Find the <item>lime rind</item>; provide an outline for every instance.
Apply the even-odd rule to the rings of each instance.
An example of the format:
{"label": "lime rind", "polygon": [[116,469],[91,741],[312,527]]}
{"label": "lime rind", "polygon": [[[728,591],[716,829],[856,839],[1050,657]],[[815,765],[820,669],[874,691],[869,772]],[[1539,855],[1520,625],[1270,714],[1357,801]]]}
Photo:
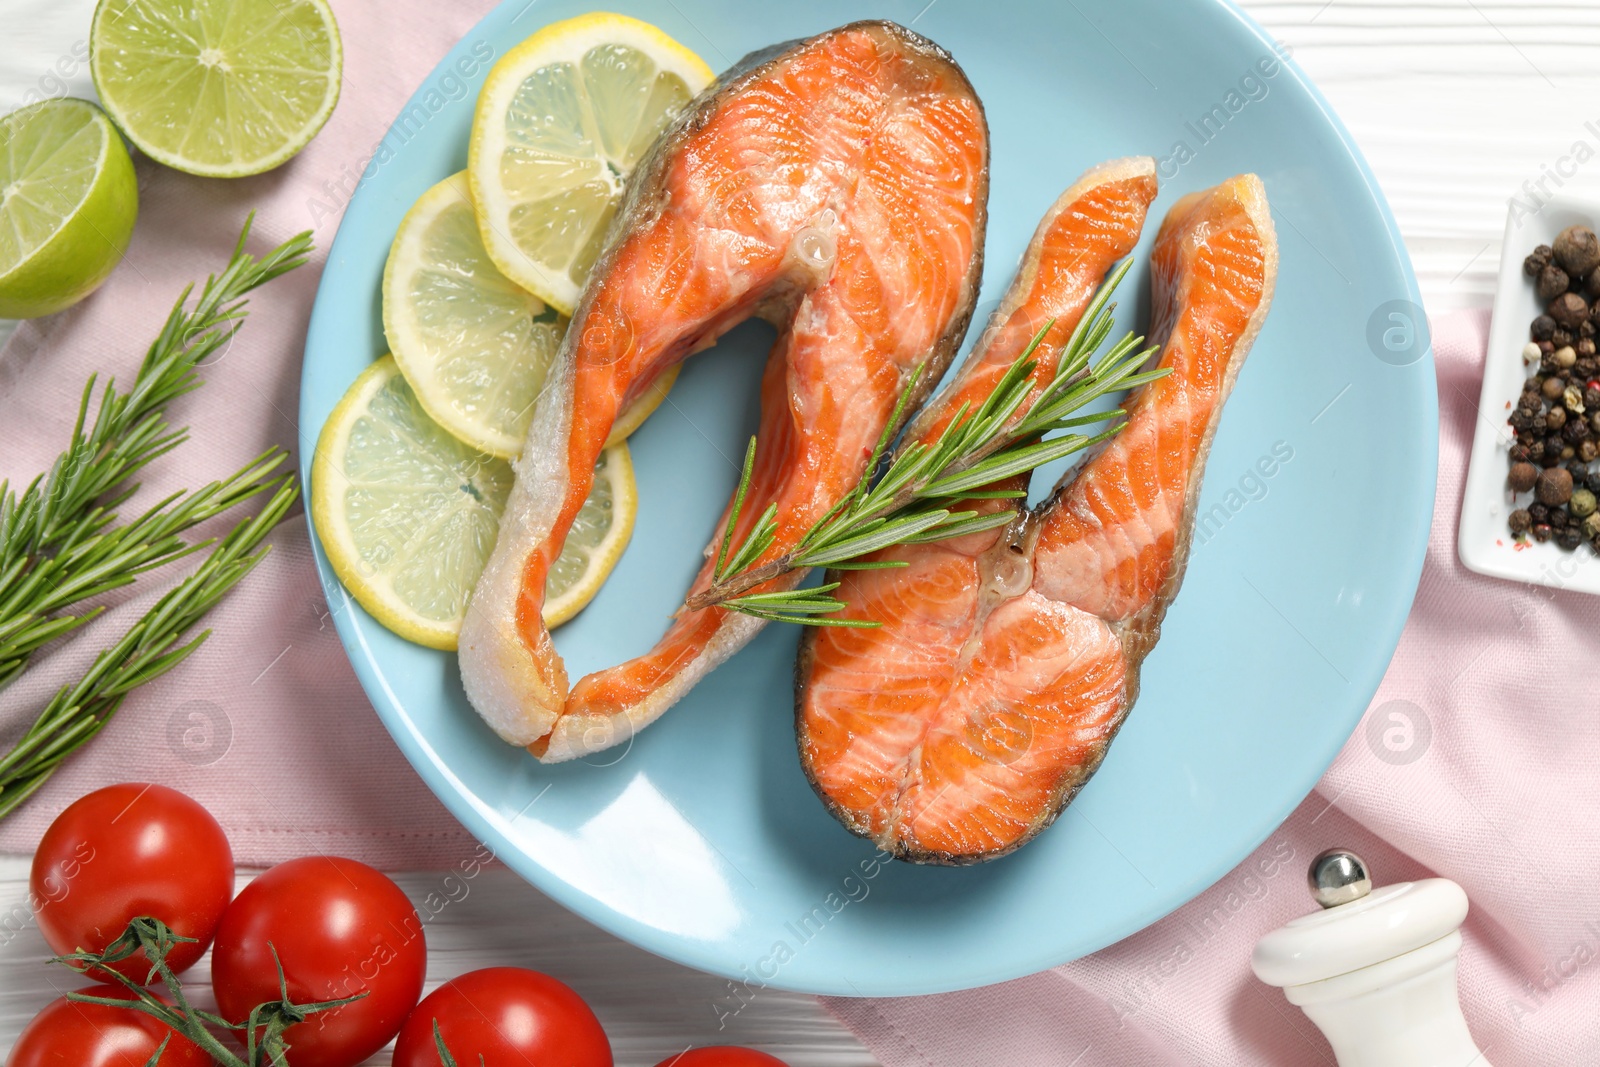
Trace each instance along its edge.
{"label": "lime rind", "polygon": [[185,172],[210,177],[241,177],[274,169],[299,152],[324,125],[338,101],[342,76],[342,44],[334,17],[325,0],[99,0],[90,32],[90,68],[98,93],[114,121],[140,150],[162,163]]}

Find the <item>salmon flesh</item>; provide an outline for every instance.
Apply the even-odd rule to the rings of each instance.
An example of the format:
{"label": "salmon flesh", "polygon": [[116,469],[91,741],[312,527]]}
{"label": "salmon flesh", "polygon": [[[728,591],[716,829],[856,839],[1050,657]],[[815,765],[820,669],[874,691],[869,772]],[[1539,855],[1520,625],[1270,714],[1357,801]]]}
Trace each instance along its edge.
{"label": "salmon flesh", "polygon": [[[818,795],[847,828],[900,858],[922,863],[969,864],[1008,854],[1047,827],[1095,771],[1137,696],[1139,673],[1183,576],[1206,457],[1226,398],[1270,305],[1277,264],[1275,236],[1262,184],[1250,174],[1178,200],[1153,243],[1151,339],[1162,347],[1159,365],[1172,371],[1129,398],[1127,427],[1056,488],[1050,499],[1006,528],[931,545],[895,548],[882,554],[909,567],[844,573],[838,595],[879,629],[818,629],[806,633],[797,670],[797,729],[801,762]],[[1092,171],[1045,217],[1002,309],[1004,320],[988,331],[947,396],[980,397],[1034,329],[1056,316],[1055,338],[1081,316],[1089,288],[1137,239],[1155,184],[1147,160]],[[954,409],[943,396],[909,430]]]}
{"label": "salmon flesh", "polygon": [[[919,382],[938,382],[965,333],[979,285],[988,188],[988,134],[983,109],[965,75],[944,50],[892,22],[861,22],[750,56],[686,109],[638,169],[582,296],[532,422],[494,552],[473,594],[460,639],[460,666],[471,703],[501,737],[552,763],[602,749],[630,738],[755,635],[761,621],[717,608],[682,613],[649,653],[570,683],[541,617],[546,577],[592,484],[592,469],[618,413],[670,367],[751,315],[766,318],[779,329],[763,378],[757,466],[741,516],[741,538],[769,503],[777,504],[778,534],[763,559],[782,554],[856,484],[917,363],[926,361]],[[710,550],[691,593],[709,584]]]}

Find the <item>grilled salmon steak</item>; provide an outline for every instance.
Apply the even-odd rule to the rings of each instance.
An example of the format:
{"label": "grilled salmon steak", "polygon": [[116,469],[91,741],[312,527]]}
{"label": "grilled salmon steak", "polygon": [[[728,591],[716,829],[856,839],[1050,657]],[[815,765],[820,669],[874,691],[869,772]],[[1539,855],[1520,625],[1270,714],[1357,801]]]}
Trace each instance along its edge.
{"label": "grilled salmon steak", "polygon": [[[797,671],[797,726],[801,762],[817,793],[846,827],[900,858],[922,863],[969,864],[1008,854],[1047,827],[1095,771],[1137,696],[1139,671],[1183,576],[1206,457],[1226,398],[1270,305],[1277,265],[1275,236],[1262,184],[1245,174],[1176,202],[1158,233],[1153,249],[1151,339],[1163,346],[1159,364],[1172,372],[1130,396],[1127,427],[1059,485],[1048,500],[1003,531],[884,553],[909,562],[908,568],[850,572],[838,593],[859,615],[884,622],[880,629],[824,629],[807,632]],[[1029,323],[1081,314],[1087,285],[1135,240],[1154,186],[1124,182],[1093,185],[1041,227],[1006,304],[1013,319],[1037,302]],[[1031,268],[1059,241],[1058,261],[1077,265],[1053,278]],[[1015,351],[1016,337],[991,328],[982,343]]]}
{"label": "grilled salmon steak", "polygon": [[[780,524],[767,556],[780,554],[855,486],[917,363],[928,362],[919,382],[937,382],[964,335],[979,285],[988,187],[988,134],[982,107],[962,71],[938,46],[890,22],[861,22],[749,57],[687,108],[639,167],[577,307],[555,368],[537,406],[494,552],[474,592],[460,639],[460,663],[468,697],[497,734],[554,763],[631,738],[756,633],[761,621],[717,608],[682,613],[647,654],[572,684],[541,620],[546,574],[591,486],[593,464],[618,413],[670,367],[749,316],[764,316],[780,330],[764,374],[757,466],[741,516],[740,538],[770,502],[776,504]],[[709,561],[693,588],[709,582]]]}

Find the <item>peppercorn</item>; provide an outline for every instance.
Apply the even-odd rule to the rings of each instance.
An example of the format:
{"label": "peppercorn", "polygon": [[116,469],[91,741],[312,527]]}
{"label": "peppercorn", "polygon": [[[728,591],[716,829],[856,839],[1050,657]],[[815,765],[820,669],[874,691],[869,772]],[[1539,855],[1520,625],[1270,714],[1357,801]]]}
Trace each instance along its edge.
{"label": "peppercorn", "polygon": [[1587,476],[1588,470],[1587,465],[1583,462],[1575,459],[1566,464],[1566,468],[1573,478],[1575,487],[1582,487]]}
{"label": "peppercorn", "polygon": [[1597,506],[1597,498],[1593,492],[1585,488],[1580,488],[1574,490],[1568,505],[1568,509],[1573,518],[1584,519],[1595,513]]}
{"label": "peppercorn", "polygon": [[1521,352],[1522,359],[1525,364],[1532,364],[1538,362],[1542,356],[1541,350],[1536,342],[1530,341],[1523,348]]}
{"label": "peppercorn", "polygon": [[1556,360],[1554,348],[1548,352],[1541,351],[1541,355],[1539,363],[1539,375],[1546,377],[1560,373],[1561,368]]}
{"label": "peppercorn", "polygon": [[1513,410],[1512,414],[1508,418],[1508,424],[1515,430],[1520,431],[1528,429],[1531,424],[1531,416],[1522,408],[1520,407]]}
{"label": "peppercorn", "polygon": [[1600,408],[1600,382],[1596,382],[1592,380],[1586,383],[1583,394],[1583,397],[1586,408]]}
{"label": "peppercorn", "polygon": [[1574,417],[1567,421],[1561,432],[1564,440],[1574,446],[1587,439],[1591,436],[1591,430],[1588,422],[1582,418]]}
{"label": "peppercorn", "polygon": [[1539,245],[1524,259],[1524,271],[1530,277],[1536,277],[1544,267],[1550,264],[1554,258],[1553,249],[1550,245]]}
{"label": "peppercorn", "polygon": [[[1580,339],[1594,339],[1598,331],[1592,317],[1579,324],[1577,333]],[[1600,276],[1600,270],[1591,274],[1591,279]]]}
{"label": "peppercorn", "polygon": [[1547,524],[1535,523],[1531,530],[1532,535],[1535,541],[1543,543],[1547,542],[1551,539],[1553,532],[1552,527]]}
{"label": "peppercorn", "polygon": [[1530,461],[1530,449],[1528,444],[1519,443],[1512,445],[1509,451],[1510,458],[1513,463],[1525,463]]}
{"label": "peppercorn", "polygon": [[[1567,291],[1556,296],[1548,304],[1547,311],[1558,324],[1569,331],[1564,343],[1570,343],[1572,339],[1571,331],[1589,315],[1589,306],[1582,296]],[[1553,333],[1552,340],[1556,340]]]}
{"label": "peppercorn", "polygon": [[1593,357],[1586,357],[1581,355],[1573,367],[1573,374],[1585,380],[1592,378],[1600,371],[1600,359]]}
{"label": "peppercorn", "polygon": [[1573,479],[1571,473],[1564,468],[1552,467],[1541,472],[1537,477],[1535,492],[1540,502],[1553,507],[1566,503],[1573,493]]}
{"label": "peppercorn", "polygon": [[1574,384],[1568,384],[1563,391],[1562,398],[1564,406],[1571,412],[1575,414],[1582,414],[1585,410],[1583,399],[1585,390]]}
{"label": "peppercorn", "polygon": [[1569,526],[1555,531],[1555,539],[1558,546],[1565,551],[1572,551],[1577,549],[1582,543],[1584,539],[1582,533],[1578,528]]}
{"label": "peppercorn", "polygon": [[1575,346],[1577,355],[1580,360],[1594,357],[1596,353],[1596,344],[1594,339],[1591,335],[1590,337],[1580,337]]}
{"label": "peppercorn", "polygon": [[1512,464],[1508,477],[1508,484],[1513,491],[1520,493],[1529,491],[1533,488],[1538,477],[1538,470],[1531,463],[1521,462]]}
{"label": "peppercorn", "polygon": [[1537,429],[1541,427],[1550,431],[1557,431],[1562,430],[1566,423],[1567,419],[1566,409],[1558,406],[1545,413],[1530,420],[1530,428]]}
{"label": "peppercorn", "polygon": [[[1535,443],[1539,442],[1537,435],[1530,429],[1528,430],[1521,430],[1516,432],[1516,444],[1531,451]],[[1530,455],[1525,458],[1536,461],[1536,457]]]}
{"label": "peppercorn", "polygon": [[1531,339],[1535,341],[1549,340],[1556,326],[1555,320],[1547,314],[1541,314],[1532,321],[1530,328]]}
{"label": "peppercorn", "polygon": [[1592,436],[1578,443],[1577,452],[1578,458],[1586,465],[1600,457],[1600,444]]}
{"label": "peppercorn", "polygon": [[1600,497],[1600,468],[1589,472],[1585,480],[1585,487],[1596,493]]}
{"label": "peppercorn", "polygon": [[1529,505],[1529,510],[1534,523],[1548,523],[1550,508],[1541,502],[1535,501]]}
{"label": "peppercorn", "polygon": [[1520,536],[1524,535],[1531,529],[1532,520],[1529,512],[1524,509],[1516,509],[1509,516],[1509,527],[1512,534]]}
{"label": "peppercorn", "polygon": [[1557,328],[1553,331],[1550,340],[1553,348],[1557,348],[1570,343],[1574,340],[1574,336],[1570,330],[1558,324]]}
{"label": "peppercorn", "polygon": [[1573,367],[1577,360],[1577,354],[1575,348],[1571,345],[1566,345],[1555,350],[1552,355],[1554,360],[1558,367],[1564,370]]}
{"label": "peppercorn", "polygon": [[1553,257],[1569,274],[1586,275],[1600,264],[1600,239],[1588,226],[1572,225],[1562,230],[1552,244]]}
{"label": "peppercorn", "polygon": [[1569,525],[1569,516],[1565,509],[1557,507],[1550,510],[1548,523],[1554,531],[1559,531]]}
{"label": "peppercorn", "polygon": [[1542,395],[1546,398],[1553,401],[1563,396],[1567,384],[1565,379],[1558,375],[1553,375],[1546,378],[1541,388]]}
{"label": "peppercorn", "polygon": [[1575,446],[1563,444],[1558,456],[1558,461],[1575,459],[1576,454],[1576,450]]}
{"label": "peppercorn", "polygon": [[1545,446],[1542,440],[1535,439],[1529,442],[1526,446],[1528,450],[1528,461],[1538,464],[1541,464],[1544,460]]}
{"label": "peppercorn", "polygon": [[1588,536],[1592,538],[1600,538],[1600,513],[1592,514],[1585,518],[1583,525],[1583,529]]}
{"label": "peppercorn", "polygon": [[[1536,279],[1536,292],[1540,301],[1549,302],[1568,291],[1570,279],[1566,272],[1556,263],[1549,263],[1541,270]],[[1561,316],[1551,313],[1557,322],[1562,322]]]}

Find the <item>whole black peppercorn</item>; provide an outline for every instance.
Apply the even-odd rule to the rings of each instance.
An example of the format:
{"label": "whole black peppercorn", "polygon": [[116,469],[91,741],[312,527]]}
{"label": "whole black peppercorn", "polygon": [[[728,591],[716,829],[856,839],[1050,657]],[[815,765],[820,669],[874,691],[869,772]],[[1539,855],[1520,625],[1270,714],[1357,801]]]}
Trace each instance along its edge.
{"label": "whole black peppercorn", "polygon": [[1552,340],[1543,340],[1536,343],[1539,348],[1542,355],[1547,355],[1554,351],[1555,346]]}
{"label": "whole black peppercorn", "polygon": [[1600,373],[1600,360],[1592,356],[1588,357],[1580,357],[1573,367],[1573,373],[1578,377],[1586,381]]}
{"label": "whole black peppercorn", "polygon": [[1553,533],[1552,527],[1548,524],[1536,523],[1530,530],[1534,540],[1542,543],[1550,540]]}
{"label": "whole black peppercorn", "polygon": [[1509,452],[1510,458],[1513,463],[1525,463],[1530,461],[1530,449],[1527,444],[1518,443],[1511,446]]}
{"label": "whole black peppercorn", "polygon": [[1593,492],[1600,494],[1600,468],[1589,472],[1585,480],[1585,485]]}
{"label": "whole black peppercorn", "polygon": [[[1549,302],[1568,291],[1570,277],[1558,264],[1550,263],[1541,270],[1536,279],[1536,293],[1541,301]],[[1561,317],[1551,313],[1558,323],[1562,321]]]}
{"label": "whole black peppercorn", "polygon": [[1514,429],[1519,431],[1528,429],[1531,425],[1531,417],[1522,407],[1513,410],[1512,414],[1508,418],[1508,424]]}
{"label": "whole black peppercorn", "polygon": [[[1576,329],[1580,323],[1586,319],[1589,313],[1589,306],[1582,296],[1575,293],[1564,292],[1551,299],[1547,307],[1547,311],[1560,327],[1564,327],[1569,331]],[[1570,332],[1566,343],[1570,343],[1572,339]]]}
{"label": "whole black peppercorn", "polygon": [[[1542,443],[1534,432],[1530,429],[1516,432],[1516,441],[1519,446],[1531,450],[1536,443],[1540,443],[1542,455]],[[1537,457],[1530,455],[1524,458],[1536,461]]]}
{"label": "whole black peppercorn", "polygon": [[1553,257],[1570,275],[1586,275],[1600,264],[1600,239],[1588,226],[1575,225],[1564,228],[1552,243]]}
{"label": "whole black peppercorn", "polygon": [[1526,446],[1528,449],[1528,461],[1539,464],[1544,461],[1545,446],[1544,441],[1535,439]]}
{"label": "whole black peppercorn", "polygon": [[1553,248],[1548,245],[1538,245],[1524,260],[1524,271],[1530,277],[1536,277],[1543,268],[1551,263],[1553,259]]}
{"label": "whole black peppercorn", "polygon": [[1573,477],[1567,469],[1560,467],[1552,467],[1538,474],[1535,490],[1539,502],[1554,507],[1565,504],[1570,497],[1573,490]]}
{"label": "whole black peppercorn", "polygon": [[1583,541],[1583,535],[1580,529],[1572,526],[1568,526],[1555,531],[1555,541],[1561,549],[1568,551],[1576,550]]}
{"label": "whole black peppercorn", "polygon": [[1549,524],[1553,530],[1558,531],[1568,526],[1569,522],[1569,517],[1567,512],[1563,508],[1550,508],[1549,519]]}
{"label": "whole black peppercorn", "polygon": [[1540,502],[1535,502],[1530,504],[1528,509],[1533,520],[1536,524],[1548,522],[1550,508],[1546,505]]}
{"label": "whole black peppercorn", "polygon": [[1600,384],[1591,384],[1586,385],[1583,396],[1584,402],[1586,408],[1600,409]]}
{"label": "whole black peppercorn", "polygon": [[1566,468],[1573,478],[1575,488],[1582,486],[1587,476],[1587,467],[1586,463],[1576,460],[1566,463]]}
{"label": "whole black peppercorn", "polygon": [[1590,437],[1591,431],[1588,421],[1575,417],[1567,421],[1561,432],[1565,440],[1575,445]]}
{"label": "whole black peppercorn", "polygon": [[1533,488],[1538,477],[1538,471],[1532,463],[1520,462],[1511,466],[1508,477],[1508,484],[1512,490],[1519,493],[1528,491]]}
{"label": "whole black peppercorn", "polygon": [[[1596,336],[1597,328],[1592,317],[1580,324],[1577,332],[1580,340],[1587,338],[1592,339]],[[1592,278],[1600,274],[1600,270],[1591,275]]]}
{"label": "whole black peppercorn", "polygon": [[1545,438],[1545,454],[1542,462],[1545,467],[1555,467],[1565,458],[1564,451],[1567,445],[1559,435],[1552,435]]}
{"label": "whole black peppercorn", "polygon": [[1553,348],[1558,348],[1572,343],[1574,336],[1572,332],[1562,325],[1558,324],[1557,328],[1552,333],[1551,341]]}
{"label": "whole black peppercorn", "polygon": [[1509,527],[1512,533],[1519,536],[1527,533],[1531,528],[1532,520],[1529,512],[1524,509],[1518,509],[1513,511],[1509,517]]}
{"label": "whole black peppercorn", "polygon": [[1555,320],[1547,314],[1541,314],[1532,321],[1530,329],[1531,339],[1536,341],[1543,340],[1549,340],[1556,326]]}

